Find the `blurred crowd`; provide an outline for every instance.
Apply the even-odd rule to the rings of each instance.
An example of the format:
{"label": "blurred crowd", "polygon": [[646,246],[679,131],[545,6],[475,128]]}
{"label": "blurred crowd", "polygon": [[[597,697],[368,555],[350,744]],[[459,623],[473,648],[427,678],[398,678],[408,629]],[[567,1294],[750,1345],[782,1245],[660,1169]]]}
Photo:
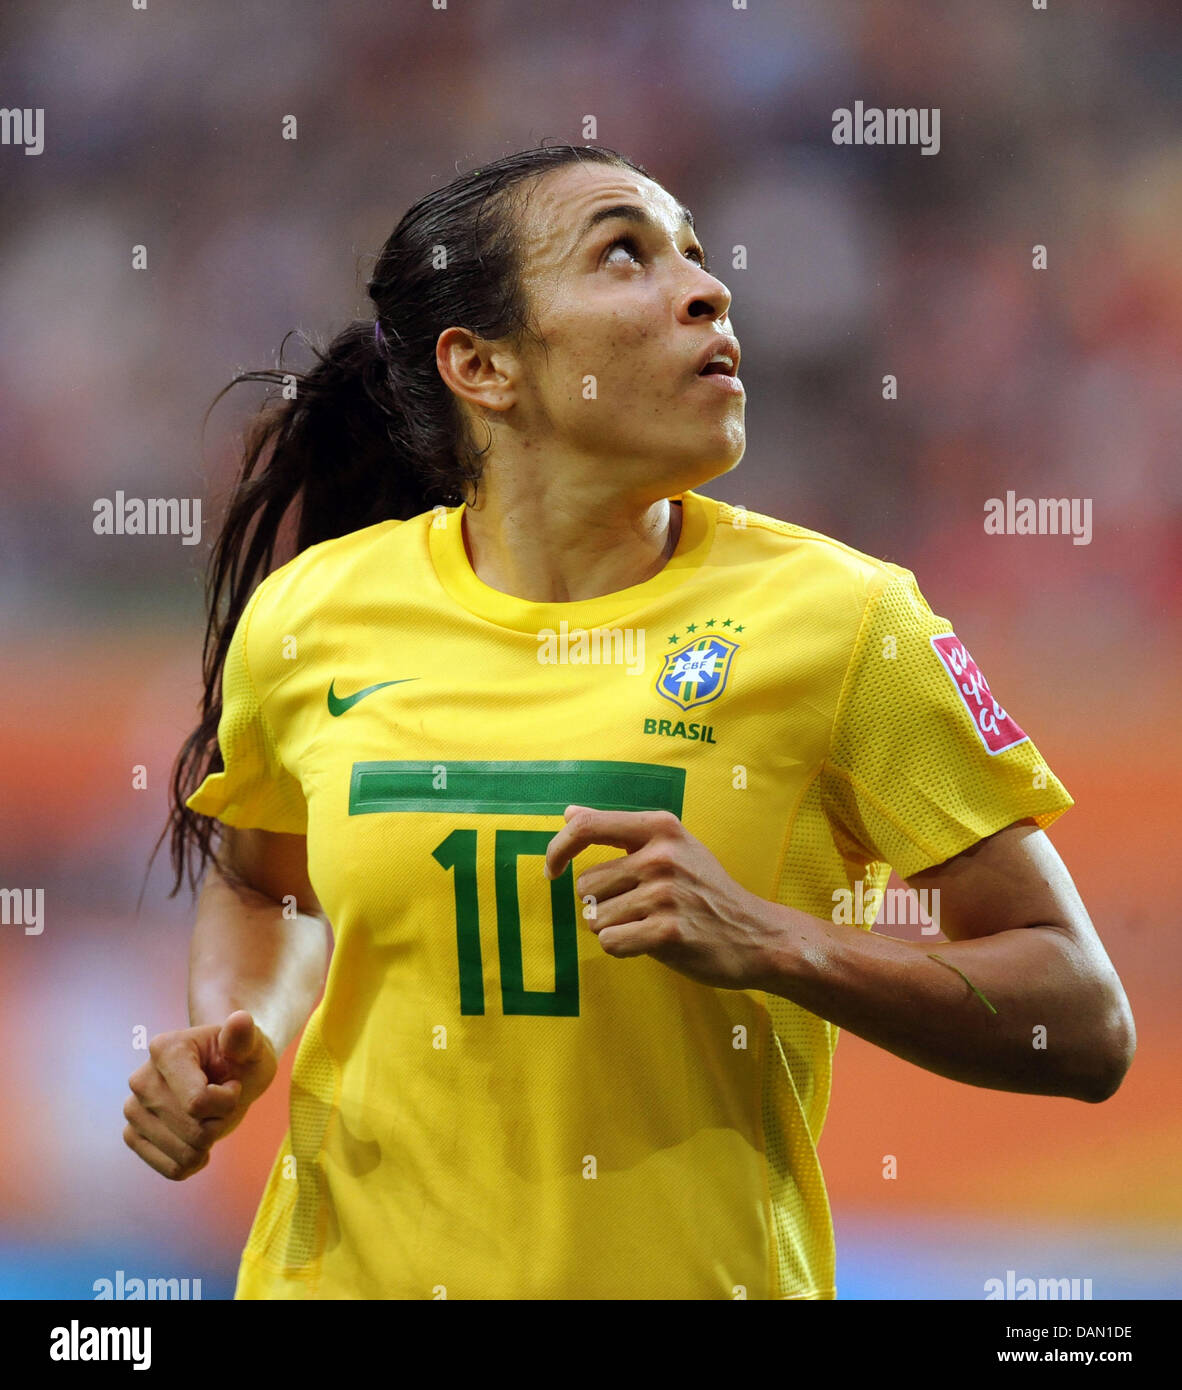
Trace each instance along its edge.
{"label": "blurred crowd", "polygon": [[[86,533],[97,497],[224,493],[250,388],[221,406],[201,440],[202,414],[235,369],[270,365],[291,327],[326,333],[364,305],[368,263],[410,202],[460,170],[546,138],[582,142],[584,116],[595,116],[597,141],[628,152],[689,205],[733,300],[749,395],[749,455],[714,491],[912,565],[972,567],[1002,589],[1032,580],[1070,596],[1082,582],[1127,590],[1133,607],[1177,600],[1182,405],[1176,379],[1182,335],[1182,126],[1178,119],[1182,26],[1166,4],[1139,3],[1064,14],[959,1],[933,9],[915,2],[731,4],[601,0],[594,7],[529,0],[452,0],[451,5],[249,0],[228,12],[186,6],[114,13],[78,1],[9,11],[0,65],[3,99],[46,108],[46,152],[32,159],[4,149],[7,211],[0,233],[0,413],[6,505],[0,518],[4,585],[35,607],[82,586],[152,583],[163,594],[190,585],[203,553],[166,544],[118,545]],[[1005,494],[1092,498],[1097,539],[1085,558],[1056,543],[980,546],[984,501]],[[943,139],[936,158],[911,147],[835,146],[832,112],[857,100],[874,107],[940,107]],[[747,247],[747,268],[731,269],[731,247]],[[134,245],[147,248],[147,270],[132,269]],[[287,115],[298,119],[295,141],[280,134]],[[885,376],[897,379],[897,400],[883,399]]]}

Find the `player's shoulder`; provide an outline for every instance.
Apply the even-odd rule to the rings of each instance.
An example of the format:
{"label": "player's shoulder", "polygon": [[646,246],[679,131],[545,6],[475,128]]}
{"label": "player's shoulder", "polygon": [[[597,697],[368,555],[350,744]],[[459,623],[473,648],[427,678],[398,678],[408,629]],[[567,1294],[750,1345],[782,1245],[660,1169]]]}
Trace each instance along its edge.
{"label": "player's shoulder", "polygon": [[430,512],[406,521],[390,518],[307,547],[271,572],[259,583],[252,600],[253,607],[252,626],[264,625],[269,618],[292,617],[345,599],[376,572],[389,577],[405,573],[411,551],[422,530],[420,523],[430,518]]}
{"label": "player's shoulder", "polygon": [[740,504],[716,500],[715,544],[727,552],[727,562],[747,562],[776,572],[779,578],[800,584],[806,578],[811,591],[828,584],[862,605],[891,585],[916,588],[913,572],[895,562],[867,553],[838,538],[776,516],[754,511]]}

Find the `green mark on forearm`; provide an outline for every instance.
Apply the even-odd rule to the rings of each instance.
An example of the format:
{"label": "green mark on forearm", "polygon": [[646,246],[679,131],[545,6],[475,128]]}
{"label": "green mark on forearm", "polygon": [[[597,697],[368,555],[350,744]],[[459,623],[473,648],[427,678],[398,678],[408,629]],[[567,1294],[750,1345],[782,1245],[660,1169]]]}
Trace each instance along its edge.
{"label": "green mark on forearm", "polygon": [[957,973],[961,978],[993,1014],[997,1015],[998,1011],[984,995],[968,978],[959,968],[938,955],[928,953],[928,958],[938,962]]}

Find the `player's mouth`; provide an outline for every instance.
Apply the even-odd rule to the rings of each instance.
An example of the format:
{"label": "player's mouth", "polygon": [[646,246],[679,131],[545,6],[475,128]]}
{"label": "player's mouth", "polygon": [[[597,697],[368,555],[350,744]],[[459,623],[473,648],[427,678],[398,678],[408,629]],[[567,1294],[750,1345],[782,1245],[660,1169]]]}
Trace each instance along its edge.
{"label": "player's mouth", "polygon": [[737,375],[740,359],[740,348],[737,340],[732,337],[720,335],[709,344],[698,359],[697,374],[699,378],[710,382],[713,387],[736,395],[743,395],[744,389]]}

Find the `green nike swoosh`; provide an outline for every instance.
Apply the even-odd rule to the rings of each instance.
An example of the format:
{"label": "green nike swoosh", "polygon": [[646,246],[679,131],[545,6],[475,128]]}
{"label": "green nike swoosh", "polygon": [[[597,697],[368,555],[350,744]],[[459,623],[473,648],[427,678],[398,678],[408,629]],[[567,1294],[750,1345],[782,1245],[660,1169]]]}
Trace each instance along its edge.
{"label": "green nike swoosh", "polygon": [[369,695],[388,686],[415,679],[415,677],[375,684],[347,697],[337,697],[334,692],[335,680],[331,683],[327,698],[329,714],[334,717],[338,717],[346,712],[363,699]]}

